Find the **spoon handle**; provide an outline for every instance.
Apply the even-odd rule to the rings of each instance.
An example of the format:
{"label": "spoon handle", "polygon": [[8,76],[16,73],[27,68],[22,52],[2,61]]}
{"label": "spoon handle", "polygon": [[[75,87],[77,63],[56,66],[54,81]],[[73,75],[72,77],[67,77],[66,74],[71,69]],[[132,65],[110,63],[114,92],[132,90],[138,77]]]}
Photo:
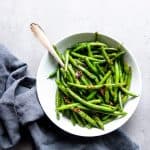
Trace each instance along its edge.
{"label": "spoon handle", "polygon": [[31,30],[35,36],[41,43],[49,52],[61,66],[64,67],[64,64],[54,49],[50,43],[48,39],[43,30],[38,24],[33,23],[29,26],[31,26]]}

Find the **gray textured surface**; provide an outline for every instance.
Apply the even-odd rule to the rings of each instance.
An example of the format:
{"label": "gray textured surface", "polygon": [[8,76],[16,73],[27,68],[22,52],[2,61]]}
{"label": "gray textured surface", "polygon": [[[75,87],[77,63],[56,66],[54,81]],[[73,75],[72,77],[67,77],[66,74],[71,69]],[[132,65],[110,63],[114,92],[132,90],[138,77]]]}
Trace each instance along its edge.
{"label": "gray textured surface", "polygon": [[[139,144],[142,150],[149,150],[150,136],[149,126],[150,124],[150,117],[149,113],[150,105],[149,95],[150,83],[150,31],[150,4],[149,0],[128,0],[124,1],[116,0],[112,1],[112,0],[65,0],[54,0],[56,1],[48,0],[0,0],[0,42],[11,48],[13,53],[24,61],[29,64],[29,71],[34,75],[35,75],[41,58],[45,51],[43,47],[35,40],[30,32],[29,27],[30,22],[38,22],[44,28],[48,35],[50,39],[54,42],[66,36],[76,32],[97,31],[116,38],[120,40],[125,46],[133,52],[137,60],[142,72],[143,87],[143,91],[141,101],[135,113],[131,119],[122,127],[125,132],[135,141]],[[14,150],[28,150],[32,149],[30,143],[26,142],[21,142]]]}

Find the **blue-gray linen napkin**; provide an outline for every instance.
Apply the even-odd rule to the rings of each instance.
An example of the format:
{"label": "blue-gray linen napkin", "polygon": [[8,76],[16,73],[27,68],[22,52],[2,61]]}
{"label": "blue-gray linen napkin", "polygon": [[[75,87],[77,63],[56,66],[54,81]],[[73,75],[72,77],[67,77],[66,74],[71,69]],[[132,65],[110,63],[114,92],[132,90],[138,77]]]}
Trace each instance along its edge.
{"label": "blue-gray linen napkin", "polygon": [[39,103],[36,93],[35,83],[35,79],[28,77],[26,72],[27,68],[27,64],[23,63],[10,53],[4,46],[0,45],[0,149],[9,149],[15,146],[20,140],[22,136],[21,131],[23,129],[27,130],[27,133],[31,136],[33,143],[33,149],[40,150],[137,150],[140,148],[136,144],[131,141],[121,130],[117,130],[107,135],[99,137],[91,138],[84,138],[71,135],[63,131],[55,126],[45,115]]}

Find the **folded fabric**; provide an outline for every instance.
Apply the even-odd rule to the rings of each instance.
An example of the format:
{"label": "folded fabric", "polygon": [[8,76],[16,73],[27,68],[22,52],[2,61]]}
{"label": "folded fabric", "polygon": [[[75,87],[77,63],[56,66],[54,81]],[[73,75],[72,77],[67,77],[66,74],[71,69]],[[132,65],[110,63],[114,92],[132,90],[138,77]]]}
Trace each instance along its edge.
{"label": "folded fabric", "polygon": [[23,63],[11,54],[4,46],[0,45],[0,149],[7,149],[11,148],[17,144],[21,138],[21,129],[25,128],[31,136],[34,144],[35,145],[34,149],[41,150],[102,150],[137,150],[140,148],[136,144],[131,141],[122,131],[118,130],[107,135],[99,137],[89,138],[84,138],[76,136],[71,135],[63,131],[54,125],[45,115],[39,103],[36,93],[35,83],[35,79],[28,77],[26,73],[27,68],[27,64]]}

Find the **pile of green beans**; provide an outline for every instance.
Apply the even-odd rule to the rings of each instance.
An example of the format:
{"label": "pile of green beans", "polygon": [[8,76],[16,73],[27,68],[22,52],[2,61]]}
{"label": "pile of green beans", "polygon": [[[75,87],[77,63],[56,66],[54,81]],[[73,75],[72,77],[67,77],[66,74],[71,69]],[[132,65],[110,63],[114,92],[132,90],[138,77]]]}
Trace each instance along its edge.
{"label": "pile of green beans", "polygon": [[61,114],[71,120],[72,124],[74,125],[78,124],[80,126],[90,128],[94,127],[97,128],[104,129],[104,125],[116,119],[124,116],[127,114],[124,110],[124,105],[126,104],[130,97],[136,97],[137,95],[130,91],[129,92],[132,76],[132,70],[130,66],[124,61],[124,54],[127,52],[119,47],[118,48],[110,47],[105,43],[97,41],[93,42],[85,42],[79,43],[70,48],[66,49],[63,54],[59,52],[56,47],[54,47],[59,57],[61,58],[65,65],[63,68],[58,65],[56,70],[54,73],[50,74],[49,78],[55,77],[58,88],[56,92],[56,113],[58,120]]}

